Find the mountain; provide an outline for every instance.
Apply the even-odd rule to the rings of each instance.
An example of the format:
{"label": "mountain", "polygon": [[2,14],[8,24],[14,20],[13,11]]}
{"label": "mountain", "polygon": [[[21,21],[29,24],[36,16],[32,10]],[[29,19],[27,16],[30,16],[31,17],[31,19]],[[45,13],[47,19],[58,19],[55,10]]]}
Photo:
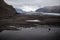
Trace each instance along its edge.
{"label": "mountain", "polygon": [[60,6],[45,6],[47,7],[40,8],[35,11],[37,12],[42,12],[53,13],[60,13]]}
{"label": "mountain", "polygon": [[[13,18],[12,20],[15,18],[16,15],[16,10],[12,6],[5,3],[4,0],[0,0],[0,32],[1,32],[6,29],[6,30],[9,29],[9,30],[12,30],[17,28],[11,28],[11,27],[5,26],[6,24],[8,24],[8,20],[12,21],[10,19]],[[14,18],[13,17],[14,17]],[[10,23],[10,22],[9,22]],[[4,27],[3,27],[4,26]]]}
{"label": "mountain", "polygon": [[9,18],[7,17],[14,16],[16,12],[16,11],[12,6],[5,3],[4,0],[0,0],[0,19]]}
{"label": "mountain", "polygon": [[19,13],[24,13],[26,12],[21,9],[15,8],[16,12]]}
{"label": "mountain", "polygon": [[44,8],[40,8],[35,11],[37,12],[47,12],[48,9]]}

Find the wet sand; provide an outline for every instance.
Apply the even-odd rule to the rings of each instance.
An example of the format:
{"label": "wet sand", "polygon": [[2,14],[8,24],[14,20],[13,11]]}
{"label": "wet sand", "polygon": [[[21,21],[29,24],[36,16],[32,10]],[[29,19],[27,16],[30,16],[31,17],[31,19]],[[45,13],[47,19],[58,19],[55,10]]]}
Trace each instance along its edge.
{"label": "wet sand", "polygon": [[58,27],[36,27],[24,28],[21,27],[20,30],[16,31],[12,31],[4,30],[4,31],[0,33],[0,40],[60,40],[60,28]]}

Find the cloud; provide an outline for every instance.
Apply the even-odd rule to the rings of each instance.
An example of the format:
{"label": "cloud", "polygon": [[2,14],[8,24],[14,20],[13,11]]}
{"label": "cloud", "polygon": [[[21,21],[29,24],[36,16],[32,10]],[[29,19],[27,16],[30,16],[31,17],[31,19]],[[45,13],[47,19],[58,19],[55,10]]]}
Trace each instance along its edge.
{"label": "cloud", "polygon": [[43,5],[41,6],[50,5],[60,5],[60,0],[5,0],[8,4],[15,5],[37,5],[35,6]]}
{"label": "cloud", "polygon": [[15,7],[22,8],[20,7],[26,6],[30,6],[34,7],[35,5],[35,8],[43,6],[49,6],[56,5],[60,5],[60,0],[5,0],[6,3],[10,5],[13,5]]}

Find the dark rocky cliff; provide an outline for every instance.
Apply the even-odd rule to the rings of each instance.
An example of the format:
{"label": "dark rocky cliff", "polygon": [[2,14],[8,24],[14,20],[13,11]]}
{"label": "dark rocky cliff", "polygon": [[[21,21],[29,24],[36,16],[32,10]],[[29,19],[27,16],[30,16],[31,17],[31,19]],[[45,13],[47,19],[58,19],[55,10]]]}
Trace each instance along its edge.
{"label": "dark rocky cliff", "polygon": [[0,19],[2,19],[10,17],[15,15],[16,11],[15,10],[12,6],[8,5],[3,1],[5,0],[0,0]]}

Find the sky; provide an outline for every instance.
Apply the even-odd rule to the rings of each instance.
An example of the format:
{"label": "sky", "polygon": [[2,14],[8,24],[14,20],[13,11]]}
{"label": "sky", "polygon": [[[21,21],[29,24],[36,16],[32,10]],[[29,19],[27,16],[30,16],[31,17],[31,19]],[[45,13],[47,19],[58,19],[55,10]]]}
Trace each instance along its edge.
{"label": "sky", "polygon": [[7,4],[11,5],[16,8],[23,9],[25,11],[34,11],[39,8],[41,7],[48,6],[60,5],[60,0],[4,0]]}

